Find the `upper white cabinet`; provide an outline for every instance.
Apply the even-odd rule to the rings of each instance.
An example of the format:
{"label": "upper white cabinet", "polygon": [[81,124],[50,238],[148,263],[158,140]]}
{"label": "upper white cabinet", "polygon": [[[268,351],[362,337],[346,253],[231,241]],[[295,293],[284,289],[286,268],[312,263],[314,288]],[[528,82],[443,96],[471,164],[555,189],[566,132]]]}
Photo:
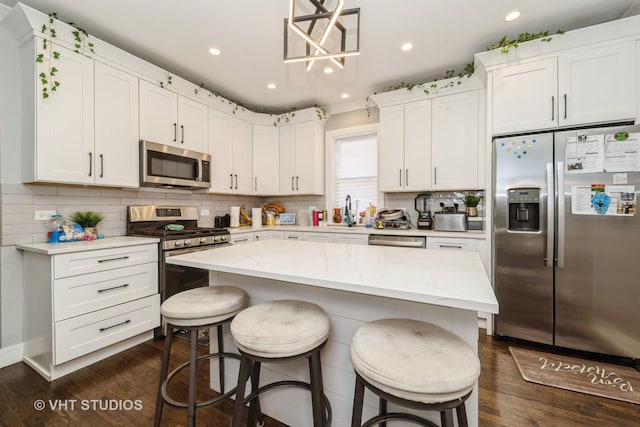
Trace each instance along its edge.
{"label": "upper white cabinet", "polygon": [[258,195],[276,195],[279,191],[279,129],[271,125],[259,125],[253,124],[253,192]]}
{"label": "upper white cabinet", "polygon": [[230,115],[210,109],[209,116],[209,153],[212,157],[212,185],[210,191],[218,193],[252,194],[254,186],[252,163],[252,125]]}
{"label": "upper white cabinet", "polygon": [[431,100],[424,100],[381,108],[380,113],[379,156],[379,190],[392,192],[401,191],[419,191],[429,189],[431,184],[430,179],[431,151]]}
{"label": "upper white cabinet", "polygon": [[324,191],[324,133],[321,125],[313,121],[307,121],[283,126],[279,128],[279,163],[280,169],[279,190],[280,194],[314,194],[321,195]]}
{"label": "upper white cabinet", "polygon": [[480,188],[478,175],[479,160],[478,156],[481,137],[479,133],[480,125],[479,91],[475,90],[456,94],[434,98],[432,106],[432,168],[433,176],[431,188],[435,190],[464,189]]}
{"label": "upper white cabinet", "polygon": [[95,151],[94,166],[96,183],[114,185],[126,187],[138,187],[138,170],[139,166],[138,157],[138,134],[139,130],[138,115],[138,78],[122,71],[96,61],[95,66]]}
{"label": "upper white cabinet", "polygon": [[[37,79],[38,84],[29,85],[36,90],[32,95],[35,103],[35,138],[31,141],[26,141],[26,151],[23,158],[23,179],[31,183],[41,181],[80,184],[91,184],[95,182],[94,117],[94,60],[57,45],[53,48],[61,54],[55,65],[58,70],[56,79],[60,84],[58,90],[47,98],[43,98],[40,80],[37,76],[41,73],[49,74],[44,63],[37,64],[34,75],[24,78]],[[23,46],[22,54],[25,62],[28,57],[31,65],[42,44],[41,38],[35,39]]]}
{"label": "upper white cabinet", "polygon": [[145,81],[140,80],[140,139],[152,141],[158,143],[176,146],[200,152],[206,152],[208,147],[208,124],[207,120],[208,110],[207,106]]}
{"label": "upper white cabinet", "polygon": [[493,71],[493,134],[501,134],[532,130],[548,129],[560,126],[567,126],[626,120],[630,120],[636,117],[636,58],[633,41],[620,44],[582,50],[571,53],[561,54],[556,57],[499,68]]}
{"label": "upper white cabinet", "polygon": [[[57,92],[43,99],[40,78],[32,95],[35,103],[35,137],[28,139],[23,152],[23,179],[27,182],[53,182],[75,184],[94,184],[125,187],[138,187],[138,79],[131,75],[55,44],[55,50],[61,53],[55,65],[59,71],[55,78],[60,83]],[[41,39],[35,38],[33,43],[28,43],[23,47],[22,55],[28,58],[35,58],[34,49],[41,47]],[[37,64],[35,73],[47,72],[43,64]]]}

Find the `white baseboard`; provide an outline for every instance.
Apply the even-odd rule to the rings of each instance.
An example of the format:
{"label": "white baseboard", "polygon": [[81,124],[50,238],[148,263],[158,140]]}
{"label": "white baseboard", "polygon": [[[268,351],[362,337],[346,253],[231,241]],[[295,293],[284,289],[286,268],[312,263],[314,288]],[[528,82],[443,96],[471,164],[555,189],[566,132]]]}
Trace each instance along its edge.
{"label": "white baseboard", "polygon": [[19,343],[5,348],[0,348],[0,368],[4,368],[4,367],[23,361],[23,344]]}

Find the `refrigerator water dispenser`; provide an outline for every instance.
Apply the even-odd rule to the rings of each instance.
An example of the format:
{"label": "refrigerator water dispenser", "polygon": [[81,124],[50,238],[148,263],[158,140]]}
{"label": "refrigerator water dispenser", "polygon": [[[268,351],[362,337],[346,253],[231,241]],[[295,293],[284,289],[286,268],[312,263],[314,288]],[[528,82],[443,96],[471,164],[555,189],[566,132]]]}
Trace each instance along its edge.
{"label": "refrigerator water dispenser", "polygon": [[515,231],[540,232],[540,189],[527,188],[508,189],[508,204],[509,208],[508,231]]}

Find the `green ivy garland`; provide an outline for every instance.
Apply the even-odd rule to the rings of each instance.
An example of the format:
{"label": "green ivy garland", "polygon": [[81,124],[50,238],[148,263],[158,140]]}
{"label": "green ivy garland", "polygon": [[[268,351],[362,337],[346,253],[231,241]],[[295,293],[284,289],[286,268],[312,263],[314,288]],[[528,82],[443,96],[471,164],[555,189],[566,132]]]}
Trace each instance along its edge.
{"label": "green ivy garland", "polygon": [[37,54],[35,61],[45,66],[45,71],[40,72],[38,76],[42,85],[41,93],[44,100],[54,94],[60,86],[60,82],[56,79],[56,75],[59,70],[54,65],[53,61],[60,59],[60,52],[53,49],[53,39],[57,37],[56,31],[54,27],[55,20],[57,20],[57,13],[53,12],[49,14],[48,24],[43,24],[41,28],[41,33],[43,34],[42,47],[42,53]]}

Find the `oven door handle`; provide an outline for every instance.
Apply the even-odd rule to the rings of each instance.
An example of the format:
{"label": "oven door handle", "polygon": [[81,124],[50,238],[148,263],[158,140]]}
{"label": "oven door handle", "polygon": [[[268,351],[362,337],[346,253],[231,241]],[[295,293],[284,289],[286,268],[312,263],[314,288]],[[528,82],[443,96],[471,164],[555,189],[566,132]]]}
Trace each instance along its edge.
{"label": "oven door handle", "polygon": [[231,243],[218,243],[220,244],[209,245],[196,247],[165,251],[164,255],[165,259],[169,257],[174,256],[190,253],[198,252],[206,250],[214,249],[226,246],[231,245]]}

